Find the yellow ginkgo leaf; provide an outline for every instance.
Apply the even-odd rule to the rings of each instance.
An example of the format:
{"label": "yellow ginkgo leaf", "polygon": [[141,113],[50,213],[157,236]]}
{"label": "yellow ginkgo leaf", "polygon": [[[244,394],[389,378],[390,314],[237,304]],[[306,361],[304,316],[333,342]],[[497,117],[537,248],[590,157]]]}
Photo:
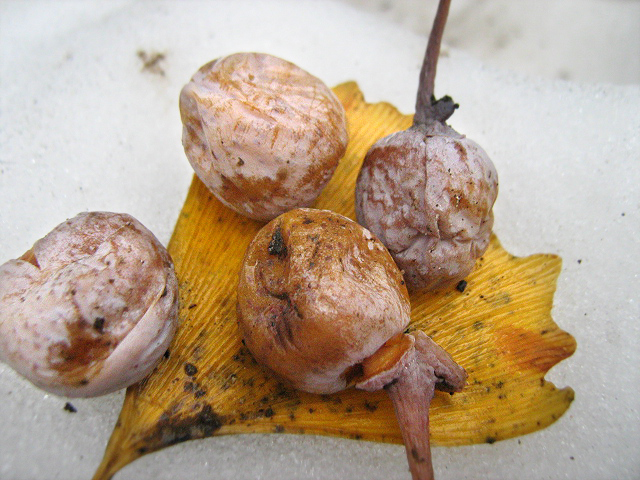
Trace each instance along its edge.
{"label": "yellow ginkgo leaf", "polygon": [[[140,456],[186,440],[216,435],[265,432],[286,432],[331,435],[386,442],[402,442],[392,405],[384,391],[372,393],[351,389],[332,395],[313,395],[293,390],[258,365],[242,344],[236,324],[235,308],[238,274],[245,249],[262,224],[247,219],[225,208],[195,176],[169,245],[180,281],[182,323],[166,356],[149,378],[129,388],[118,420],[95,479],[106,479]],[[546,372],[554,365],[575,351],[575,339],[557,327],[550,315],[557,276],[562,261],[554,255],[535,255],[519,259],[505,252],[494,235],[489,248],[467,280],[466,288],[412,295],[412,329],[422,329],[450,353],[469,373],[468,387],[452,396],[438,392],[431,406],[431,438],[435,445],[460,445],[495,441],[525,434],[548,426],[565,412],[574,397],[571,388],[559,390],[543,379]],[[387,103],[367,104],[355,83],[345,83],[333,89],[346,108],[350,134],[348,151],[315,205],[354,218],[354,185],[363,157],[370,146],[382,136],[409,127],[412,120]]]}

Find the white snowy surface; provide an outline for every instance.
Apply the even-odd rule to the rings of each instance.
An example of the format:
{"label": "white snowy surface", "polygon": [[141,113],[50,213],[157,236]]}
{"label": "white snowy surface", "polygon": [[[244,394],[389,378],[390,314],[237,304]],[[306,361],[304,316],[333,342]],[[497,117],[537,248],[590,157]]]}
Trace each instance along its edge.
{"label": "white snowy surface", "polygon": [[[624,84],[640,84],[640,0],[454,0],[451,5],[448,23],[443,40],[450,45],[468,52],[488,63],[527,74],[567,80]],[[381,16],[419,34],[428,35],[438,2],[425,0],[340,0]]]}
{"label": "white snowy surface", "polygon": [[[356,79],[368,101],[389,101],[407,113],[412,111],[425,38],[374,15],[338,3],[310,1],[91,1],[79,2],[3,1],[0,9],[0,262],[17,257],[60,222],[86,209],[130,212],[167,244],[193,175],[182,151],[177,101],[180,88],[201,65],[215,57],[239,51],[264,51],[291,60],[332,85]],[[436,476],[440,479],[635,479],[640,477],[640,296],[640,86],[573,82],[530,76],[483,62],[459,49],[444,48],[436,82],[437,95],[450,94],[462,105],[451,119],[452,126],[480,143],[494,160],[500,176],[501,190],[495,210],[495,230],[506,249],[515,254],[556,253],[564,259],[552,314],[558,324],[577,338],[578,352],[557,366],[546,377],[560,387],[573,386],[577,396],[572,406],[558,422],[540,432],[490,445],[433,449]],[[222,437],[187,442],[141,458],[120,472],[115,479],[410,479],[403,447],[322,437],[271,434]],[[71,400],[78,413],[63,411],[66,400],[39,391],[4,365],[0,365],[0,479],[89,479],[99,463],[122,402],[123,392],[92,400]],[[165,75],[142,70],[141,51],[166,55],[159,64]]]}

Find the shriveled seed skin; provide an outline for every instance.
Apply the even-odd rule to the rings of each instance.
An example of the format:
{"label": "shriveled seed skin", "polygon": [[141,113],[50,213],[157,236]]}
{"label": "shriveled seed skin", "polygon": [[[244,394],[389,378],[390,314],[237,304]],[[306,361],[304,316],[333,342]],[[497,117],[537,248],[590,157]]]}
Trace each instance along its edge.
{"label": "shriveled seed skin", "polygon": [[437,124],[432,126],[416,125],[407,130],[393,134],[378,141],[367,153],[356,184],[356,215],[359,223],[372,231],[389,249],[399,268],[404,271],[405,279],[410,290],[433,289],[462,279],[473,269],[475,262],[488,248],[493,221],[492,208],[498,194],[498,179],[495,167],[485,152],[478,144],[443,125]]}
{"label": "shriveled seed skin", "polygon": [[348,137],[344,108],[332,92],[322,81],[291,63],[270,55],[254,53],[239,53],[212,61],[200,68],[180,93],[180,110],[183,126],[183,144],[187,158],[198,176],[220,201],[236,211],[253,219],[268,221],[280,214],[297,207],[310,206],[330,178],[346,149]]}
{"label": "shriveled seed skin", "polygon": [[246,344],[256,359],[290,382],[295,388],[315,393],[332,393],[344,389],[350,381],[350,370],[375,353],[387,340],[403,331],[409,323],[410,309],[408,294],[401,275],[384,246],[371,233],[354,222],[333,212],[309,209],[298,209],[280,216],[262,228],[249,246],[243,262],[238,289],[238,323]]}
{"label": "shriveled seed skin", "polygon": [[105,394],[125,387],[140,380],[149,373],[167,349],[177,326],[178,286],[171,258],[166,250],[147,228],[129,215],[104,212],[82,213],[61,224],[40,240],[22,258],[9,261],[0,267],[0,359],[42,389],[59,395],[71,397],[87,397]]}

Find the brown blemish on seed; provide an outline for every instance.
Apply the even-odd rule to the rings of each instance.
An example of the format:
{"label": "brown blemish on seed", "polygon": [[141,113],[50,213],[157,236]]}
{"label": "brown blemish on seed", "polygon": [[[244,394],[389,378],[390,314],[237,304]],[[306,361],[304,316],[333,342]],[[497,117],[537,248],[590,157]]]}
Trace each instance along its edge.
{"label": "brown blemish on seed", "polygon": [[457,142],[454,142],[454,146],[459,155],[459,158],[461,162],[466,162],[467,160],[467,151],[465,147],[459,142],[455,141]]}
{"label": "brown blemish on seed", "polygon": [[[94,323],[88,323],[83,318],[66,325],[68,342],[62,341],[52,344],[48,349],[48,359],[49,367],[54,370],[69,383],[88,381],[84,378],[88,367],[106,359],[115,346],[116,339],[107,333],[101,332],[94,327]],[[98,321],[98,326],[102,323]]]}

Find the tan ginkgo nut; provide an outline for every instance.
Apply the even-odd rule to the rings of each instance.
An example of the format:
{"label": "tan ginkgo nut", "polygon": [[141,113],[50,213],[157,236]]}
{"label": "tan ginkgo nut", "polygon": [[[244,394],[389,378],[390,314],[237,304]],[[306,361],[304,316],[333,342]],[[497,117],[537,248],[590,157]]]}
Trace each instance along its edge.
{"label": "tan ginkgo nut", "polygon": [[418,125],[385,137],[374,144],[365,157],[356,182],[356,214],[358,222],[376,234],[389,250],[398,266],[402,270],[409,289],[415,291],[424,289],[433,290],[461,280],[471,272],[477,260],[488,248],[493,224],[493,208],[498,192],[498,177],[495,167],[484,150],[476,143],[446,127]]}
{"label": "tan ginkgo nut", "polygon": [[240,330],[247,346],[257,360],[299,389],[315,393],[333,393],[346,388],[358,375],[362,362],[373,355],[391,338],[403,332],[410,320],[409,297],[400,272],[382,243],[368,231],[348,218],[330,211],[307,209],[296,209],[280,216],[261,229],[248,248],[243,262],[238,289],[238,317]]}
{"label": "tan ginkgo nut", "polygon": [[187,157],[198,177],[225,205],[250,218],[267,221],[293,208],[310,206],[331,177],[346,149],[348,137],[344,108],[334,94],[321,80],[289,62],[267,54],[251,53],[238,53],[212,61],[199,69],[180,93],[180,110],[183,127],[183,146]]}
{"label": "tan ginkgo nut", "polygon": [[166,351],[177,326],[178,285],[171,258],[166,250],[150,231],[129,215],[104,212],[90,212],[81,214],[57,226],[19,259],[8,261],[0,267],[0,359],[40,388],[55,394],[71,397],[90,397],[109,393],[133,384],[148,375]]}

